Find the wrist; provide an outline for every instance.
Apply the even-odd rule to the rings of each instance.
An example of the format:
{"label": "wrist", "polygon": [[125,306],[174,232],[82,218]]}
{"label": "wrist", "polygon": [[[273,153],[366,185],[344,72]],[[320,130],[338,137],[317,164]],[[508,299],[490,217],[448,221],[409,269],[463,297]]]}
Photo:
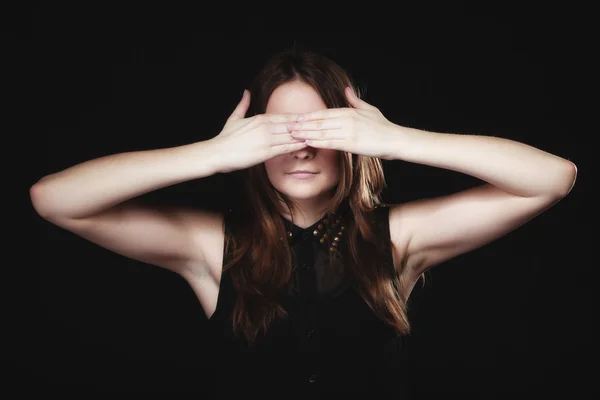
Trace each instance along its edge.
{"label": "wrist", "polygon": [[392,152],[392,159],[414,162],[415,158],[418,158],[418,154],[425,148],[433,143],[431,142],[440,134],[393,124],[390,130],[392,139],[390,145]]}

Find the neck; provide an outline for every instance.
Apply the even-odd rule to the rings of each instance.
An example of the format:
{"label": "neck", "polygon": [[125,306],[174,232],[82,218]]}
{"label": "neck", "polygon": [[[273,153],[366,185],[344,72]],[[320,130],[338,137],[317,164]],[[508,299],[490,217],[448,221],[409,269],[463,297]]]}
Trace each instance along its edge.
{"label": "neck", "polygon": [[[330,197],[326,199],[317,199],[317,198],[302,200],[294,200],[295,204],[292,204],[292,208],[294,219],[293,223],[302,228],[309,227],[324,217],[327,213],[330,202]],[[292,221],[292,216],[287,208],[284,204],[280,204],[280,212],[283,217],[289,221]]]}
{"label": "neck", "polygon": [[[308,212],[301,213],[303,212],[294,211],[294,218],[293,223],[299,227],[304,228],[311,226],[318,221],[324,217],[326,213],[325,211],[321,212]],[[282,212],[281,215],[286,219],[292,223],[292,216],[287,212]]]}

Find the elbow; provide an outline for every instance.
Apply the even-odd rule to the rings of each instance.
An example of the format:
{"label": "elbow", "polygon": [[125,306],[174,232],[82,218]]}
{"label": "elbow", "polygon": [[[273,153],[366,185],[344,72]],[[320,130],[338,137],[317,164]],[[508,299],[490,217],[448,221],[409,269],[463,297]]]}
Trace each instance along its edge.
{"label": "elbow", "polygon": [[34,209],[38,215],[47,220],[51,218],[51,213],[48,208],[46,204],[44,190],[43,186],[39,181],[32,185],[29,190],[29,195],[31,203]]}
{"label": "elbow", "polygon": [[554,173],[553,178],[550,189],[548,192],[551,198],[556,201],[560,200],[568,195],[571,191],[575,184],[577,177],[577,168],[575,164],[570,161],[566,161],[564,164],[564,168],[562,168],[557,172]]}
{"label": "elbow", "polygon": [[565,175],[563,188],[561,192],[561,197],[567,196],[571,191],[574,186],[577,179],[578,170],[576,165],[572,162],[568,160]]}

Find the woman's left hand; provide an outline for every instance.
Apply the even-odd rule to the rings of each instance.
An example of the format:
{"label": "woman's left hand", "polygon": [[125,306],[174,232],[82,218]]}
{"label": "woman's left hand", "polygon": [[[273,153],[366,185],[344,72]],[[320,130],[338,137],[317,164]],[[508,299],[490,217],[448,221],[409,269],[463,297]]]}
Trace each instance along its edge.
{"label": "woman's left hand", "polygon": [[395,125],[385,118],[381,112],[375,107],[358,98],[351,88],[346,88],[345,93],[352,108],[336,108],[316,111],[302,115],[298,121],[290,124],[288,129],[294,138],[307,139],[307,144],[312,147],[338,150],[366,156],[380,158],[388,160],[392,159],[391,152],[391,141],[397,134],[394,130]]}

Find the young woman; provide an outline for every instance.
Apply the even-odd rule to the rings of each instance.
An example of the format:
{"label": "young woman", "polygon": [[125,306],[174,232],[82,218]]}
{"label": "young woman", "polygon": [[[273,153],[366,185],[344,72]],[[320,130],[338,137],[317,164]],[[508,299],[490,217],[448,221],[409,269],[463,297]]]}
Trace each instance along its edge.
{"label": "young woman", "polygon": [[[401,393],[408,372],[403,367],[403,338],[410,331],[406,305],[416,281],[430,268],[500,238],[545,211],[570,192],[578,171],[572,162],[519,142],[496,137],[438,133],[403,127],[389,121],[377,108],[361,100],[345,70],[331,60],[310,52],[290,51],[274,55],[262,69],[219,133],[213,139],[177,147],[117,154],[91,160],[45,177],[31,187],[30,194],[34,207],[43,218],[114,252],[178,273],[189,282],[209,320],[215,354],[199,361],[216,376],[215,386],[222,394],[230,389],[248,391],[255,387],[264,394],[275,393],[279,384],[293,391],[373,391]],[[460,192],[401,204],[381,204],[380,195],[385,183],[381,159],[412,162],[469,174],[487,183]],[[242,179],[245,194],[229,212],[219,213],[200,209],[148,207],[135,199],[142,194],[182,182],[235,171]]]}

